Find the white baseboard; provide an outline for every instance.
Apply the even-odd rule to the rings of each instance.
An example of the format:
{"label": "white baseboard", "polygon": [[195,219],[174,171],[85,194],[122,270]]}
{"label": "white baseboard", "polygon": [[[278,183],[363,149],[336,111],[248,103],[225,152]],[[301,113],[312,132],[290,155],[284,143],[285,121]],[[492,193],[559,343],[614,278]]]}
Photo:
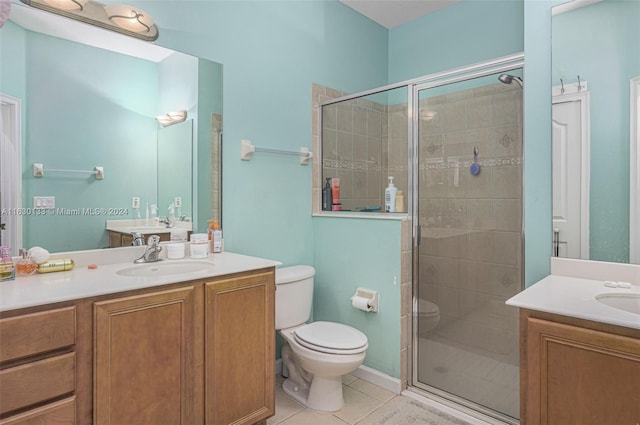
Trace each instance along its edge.
{"label": "white baseboard", "polygon": [[383,388],[396,394],[401,394],[401,383],[400,379],[396,378],[372,368],[363,365],[350,374],[352,375]]}

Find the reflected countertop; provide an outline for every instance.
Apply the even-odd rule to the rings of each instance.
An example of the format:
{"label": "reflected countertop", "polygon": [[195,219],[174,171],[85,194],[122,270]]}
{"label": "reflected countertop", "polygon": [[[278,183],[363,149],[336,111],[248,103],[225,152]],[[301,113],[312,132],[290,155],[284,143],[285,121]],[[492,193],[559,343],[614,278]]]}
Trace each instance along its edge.
{"label": "reflected countertop", "polygon": [[[161,276],[121,276],[115,272],[134,266],[133,261],[145,247],[128,247],[109,250],[101,250],[71,253],[57,254],[51,258],[72,258],[75,262],[74,270],[33,275],[28,277],[17,277],[13,281],[0,282],[0,312],[121,292],[199,279],[203,279],[271,267],[282,264],[277,261],[227,252],[212,255],[200,261],[211,263],[212,268],[186,273]],[[186,257],[184,260],[166,260],[162,263],[185,261],[192,260]],[[97,263],[97,269],[88,269],[87,264]],[[96,259],[95,253],[101,253]]]}

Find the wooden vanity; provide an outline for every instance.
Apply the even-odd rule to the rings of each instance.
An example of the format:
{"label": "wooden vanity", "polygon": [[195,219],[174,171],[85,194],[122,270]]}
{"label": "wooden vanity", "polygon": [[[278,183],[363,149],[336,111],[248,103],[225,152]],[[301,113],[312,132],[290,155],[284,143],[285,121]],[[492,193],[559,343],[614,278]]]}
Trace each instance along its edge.
{"label": "wooden vanity", "polygon": [[578,424],[583,425],[600,425],[637,424],[640,418],[640,330],[523,309],[520,313],[520,331],[521,335],[520,358],[521,425],[555,424],[560,425]]}
{"label": "wooden vanity", "polygon": [[259,424],[274,414],[274,391],[275,327],[274,320],[275,268],[271,266],[235,273],[126,291],[0,312],[0,425],[54,424],[139,425],[184,424]]}

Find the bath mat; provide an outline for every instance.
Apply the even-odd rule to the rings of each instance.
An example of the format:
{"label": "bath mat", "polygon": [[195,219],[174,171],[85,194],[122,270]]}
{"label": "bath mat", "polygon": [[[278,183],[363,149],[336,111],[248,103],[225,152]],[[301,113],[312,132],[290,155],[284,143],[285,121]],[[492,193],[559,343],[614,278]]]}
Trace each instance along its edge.
{"label": "bath mat", "polygon": [[398,397],[382,408],[358,424],[385,425],[469,425],[467,422],[413,400],[406,397]]}

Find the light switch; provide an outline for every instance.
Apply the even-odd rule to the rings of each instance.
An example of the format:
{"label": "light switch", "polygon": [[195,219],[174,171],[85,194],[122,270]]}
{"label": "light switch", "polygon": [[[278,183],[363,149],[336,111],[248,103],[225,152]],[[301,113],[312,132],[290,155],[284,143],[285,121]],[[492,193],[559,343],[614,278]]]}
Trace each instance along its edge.
{"label": "light switch", "polygon": [[33,203],[34,209],[55,209],[55,197],[53,196],[35,196],[37,197],[33,197]]}

